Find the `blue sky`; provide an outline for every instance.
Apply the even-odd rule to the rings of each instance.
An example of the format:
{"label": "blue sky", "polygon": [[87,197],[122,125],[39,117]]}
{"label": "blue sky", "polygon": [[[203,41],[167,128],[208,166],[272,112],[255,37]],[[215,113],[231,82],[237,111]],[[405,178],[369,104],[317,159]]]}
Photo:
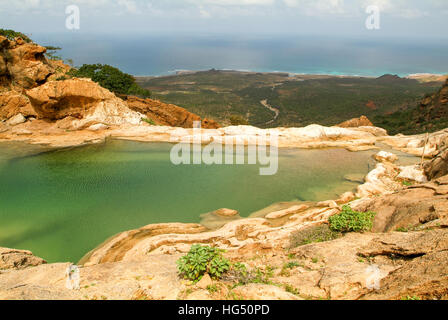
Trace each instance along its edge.
{"label": "blue sky", "polygon": [[[145,33],[150,34],[173,33],[190,33],[205,34],[210,33],[245,34],[323,34],[335,36],[368,35],[415,38],[430,37],[448,39],[448,0],[0,0],[0,27],[15,29],[29,34],[57,32],[102,33]],[[71,4],[79,5],[81,15],[81,28],[78,32],[65,30],[65,7]],[[378,5],[381,10],[381,30],[367,31],[365,27],[366,14],[365,10],[368,5]]]}

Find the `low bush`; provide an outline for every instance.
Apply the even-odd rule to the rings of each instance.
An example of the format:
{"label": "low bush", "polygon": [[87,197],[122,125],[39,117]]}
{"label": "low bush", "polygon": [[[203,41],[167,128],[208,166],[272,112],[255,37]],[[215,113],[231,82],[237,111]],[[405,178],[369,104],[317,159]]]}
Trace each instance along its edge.
{"label": "low bush", "polygon": [[350,206],[346,205],[340,214],[330,217],[329,221],[331,231],[346,233],[351,232],[363,232],[370,231],[373,226],[373,220],[376,214],[372,212],[359,212],[353,211]]}
{"label": "low bush", "polygon": [[230,269],[231,265],[230,261],[222,256],[223,250],[216,248],[207,246],[193,245],[188,254],[182,257],[177,261],[178,271],[183,278],[196,282],[202,279],[203,275],[207,273],[214,279],[220,279],[222,275]]}

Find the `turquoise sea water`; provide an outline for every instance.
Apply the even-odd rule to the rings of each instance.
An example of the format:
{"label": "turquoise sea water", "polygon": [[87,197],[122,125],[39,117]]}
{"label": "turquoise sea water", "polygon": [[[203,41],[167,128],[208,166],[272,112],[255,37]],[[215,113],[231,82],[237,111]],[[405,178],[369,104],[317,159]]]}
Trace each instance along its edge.
{"label": "turquoise sea water", "polygon": [[259,176],[259,165],[242,165],[238,166],[222,165],[187,165],[173,166],[168,155],[172,145],[161,143],[145,143],[113,140],[103,144],[30,155],[22,150],[26,148],[0,144],[0,246],[30,250],[51,262],[60,261],[76,261],[109,237],[122,231],[141,227],[148,224],[167,222],[199,222],[201,214],[221,208],[238,209],[243,217],[277,202],[299,200],[324,200],[333,198],[343,192],[355,188],[356,184],[344,180],[345,174],[366,174],[372,167],[371,152],[360,152],[352,153],[342,149],[310,150],[280,149],[279,170],[275,176]]}
{"label": "turquoise sea water", "polygon": [[60,35],[56,34],[33,34],[33,39],[42,44],[59,46],[63,48],[61,53],[64,58],[72,58],[76,66],[86,63],[100,63],[114,65],[131,74],[140,76],[173,74],[176,70],[207,70],[212,68],[269,72],[279,71],[291,73],[378,76],[388,73],[404,76],[415,73],[448,73],[448,42],[437,39],[415,39],[368,37],[342,37],[338,38],[319,36],[260,36],[216,35],[212,36],[186,35],[179,36],[171,35],[110,35],[82,34],[74,33],[69,35],[65,33]]}

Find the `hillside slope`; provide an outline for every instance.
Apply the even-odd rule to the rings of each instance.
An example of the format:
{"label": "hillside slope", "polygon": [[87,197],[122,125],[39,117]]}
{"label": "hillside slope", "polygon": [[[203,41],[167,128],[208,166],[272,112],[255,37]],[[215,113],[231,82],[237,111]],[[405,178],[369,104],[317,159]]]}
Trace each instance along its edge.
{"label": "hillside slope", "polygon": [[426,132],[433,132],[444,129],[448,126],[448,78],[447,80],[440,90],[438,90],[435,94],[425,96],[417,107],[407,111],[394,113],[388,116],[379,117],[374,121],[376,125],[380,126],[388,130],[392,134],[401,133],[406,134],[410,134]]}
{"label": "hillside slope", "polygon": [[363,115],[373,119],[378,116],[385,116],[399,110],[406,110],[416,107],[425,94],[432,94],[438,90],[443,82],[424,82],[387,75],[378,78],[345,77],[314,75],[291,75],[283,73],[263,73],[212,70],[203,72],[187,73],[164,77],[148,78],[136,78],[139,84],[152,92],[154,96],[168,103],[176,104],[204,117],[211,117],[227,125],[232,116],[238,116],[248,121],[250,125],[261,127],[300,127],[315,123],[323,125],[334,125],[352,118],[358,118]]}

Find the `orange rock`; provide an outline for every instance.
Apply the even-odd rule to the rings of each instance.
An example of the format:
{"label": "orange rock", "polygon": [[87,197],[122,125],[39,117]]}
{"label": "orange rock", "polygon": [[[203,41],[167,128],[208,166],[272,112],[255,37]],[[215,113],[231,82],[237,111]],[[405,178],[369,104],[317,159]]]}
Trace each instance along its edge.
{"label": "orange rock", "polygon": [[214,129],[221,128],[219,124],[212,120],[206,119],[202,119],[197,115],[187,111],[186,109],[171,104],[167,104],[157,100],[149,99],[143,99],[132,96],[128,96],[126,101],[129,107],[133,110],[145,115],[159,125],[188,128],[192,128],[195,121],[201,121],[202,125],[202,128],[209,129]]}
{"label": "orange rock", "polygon": [[355,118],[344,122],[336,126],[344,128],[349,128],[365,126],[374,126],[372,122],[365,116],[361,116],[360,118]]}
{"label": "orange rock", "polygon": [[13,91],[7,91],[9,92],[0,93],[0,119],[8,119],[18,114],[21,114],[26,117],[33,116],[37,116],[37,114],[33,108],[28,98],[20,93]]}

